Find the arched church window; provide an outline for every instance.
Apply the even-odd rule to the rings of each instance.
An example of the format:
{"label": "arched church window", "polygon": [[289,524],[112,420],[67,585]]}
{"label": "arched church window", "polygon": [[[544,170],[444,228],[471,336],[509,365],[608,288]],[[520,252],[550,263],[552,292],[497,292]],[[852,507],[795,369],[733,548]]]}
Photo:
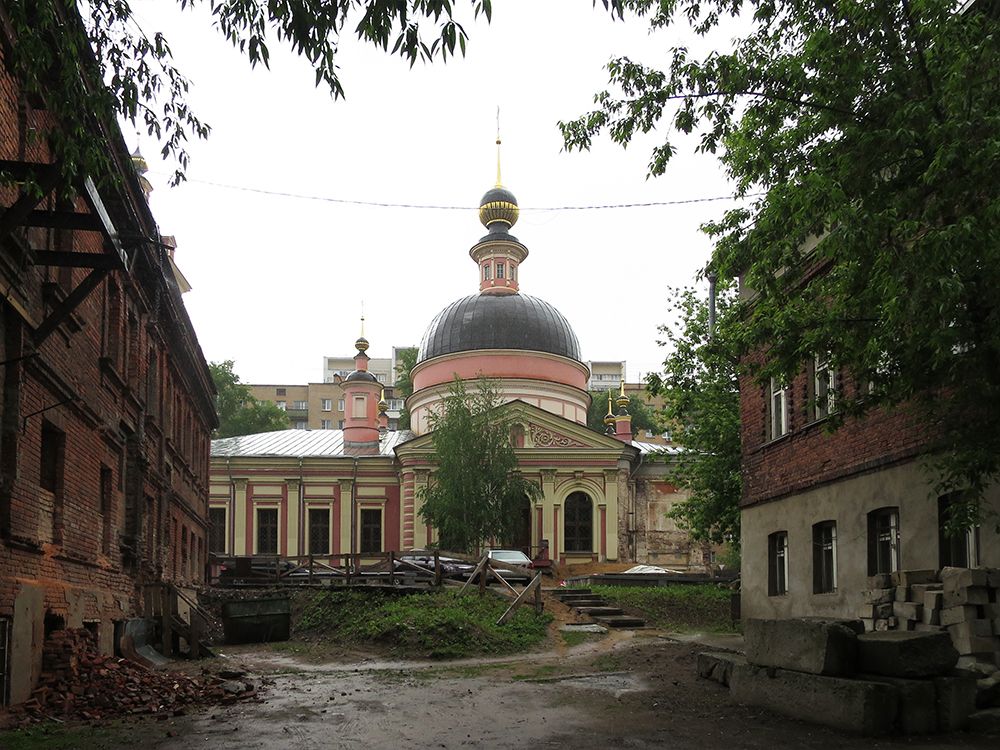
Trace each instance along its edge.
{"label": "arched church window", "polygon": [[564,524],[565,552],[592,552],[593,525],[592,501],[586,493],[577,491],[569,495],[564,505]]}

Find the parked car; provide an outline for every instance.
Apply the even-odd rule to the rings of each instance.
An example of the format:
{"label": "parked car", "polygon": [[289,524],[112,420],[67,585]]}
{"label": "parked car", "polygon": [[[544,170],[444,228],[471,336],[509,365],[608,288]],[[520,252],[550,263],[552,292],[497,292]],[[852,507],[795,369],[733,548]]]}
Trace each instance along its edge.
{"label": "parked car", "polygon": [[[442,556],[438,558],[441,564],[443,577],[451,579],[466,580],[472,573],[476,566],[465,561],[453,558]],[[433,572],[435,565],[434,554],[416,553],[399,555],[396,565],[396,572],[418,572],[415,568],[401,563],[400,560],[419,565]]]}
{"label": "parked car", "polygon": [[489,559],[509,565],[519,566],[524,569],[523,572],[501,568],[495,568],[497,573],[508,582],[516,581],[526,583],[531,579],[532,575],[530,571],[533,566],[530,557],[518,550],[488,550]]}
{"label": "parked car", "polygon": [[219,578],[231,580],[258,579],[276,579],[280,576],[286,576],[297,566],[293,562],[270,557],[255,557],[226,558],[219,567]]}

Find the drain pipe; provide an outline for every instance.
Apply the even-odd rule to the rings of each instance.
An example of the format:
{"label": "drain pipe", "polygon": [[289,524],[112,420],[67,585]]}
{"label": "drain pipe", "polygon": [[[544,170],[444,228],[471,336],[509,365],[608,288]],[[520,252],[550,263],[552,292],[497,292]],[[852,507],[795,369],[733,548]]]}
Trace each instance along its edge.
{"label": "drain pipe", "polygon": [[351,563],[353,566],[357,553],[357,487],[358,465],[358,459],[355,455],[353,458],[353,479],[351,489],[351,524],[350,522],[351,534],[350,548],[351,556]]}

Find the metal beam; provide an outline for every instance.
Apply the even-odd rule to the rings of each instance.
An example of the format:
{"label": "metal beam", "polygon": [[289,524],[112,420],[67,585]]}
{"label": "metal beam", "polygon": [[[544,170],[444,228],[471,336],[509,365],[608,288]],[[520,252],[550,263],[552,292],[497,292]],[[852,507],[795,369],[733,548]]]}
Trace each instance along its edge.
{"label": "metal beam", "polygon": [[103,226],[103,230],[106,238],[118,255],[124,269],[131,272],[131,265],[129,256],[120,240],[118,231],[115,227],[93,180],[89,176],[84,179],[83,187],[84,196],[92,210],[99,218]]}
{"label": "metal beam", "polygon": [[[0,242],[4,241],[16,227],[24,225],[26,220],[34,213],[37,205],[58,185],[59,173],[56,165],[36,165],[34,174],[38,177],[39,195],[22,192],[14,203],[0,213]],[[18,167],[32,166],[17,162],[0,161],[0,173],[8,173],[18,176],[26,176],[33,173],[31,170],[11,169],[7,165],[14,165]]]}
{"label": "metal beam", "polygon": [[55,210],[51,211],[45,210],[32,210],[23,221],[22,225],[32,227],[102,232],[104,228],[98,217],[92,214]]}
{"label": "metal beam", "polygon": [[120,262],[117,257],[105,254],[33,250],[33,265],[49,266],[114,270],[120,268]]}
{"label": "metal beam", "polygon": [[47,318],[38,326],[33,335],[33,340],[36,347],[40,346],[45,339],[64,321],[83,300],[103,279],[108,273],[108,269],[98,268],[92,271],[60,304],[56,306]]}

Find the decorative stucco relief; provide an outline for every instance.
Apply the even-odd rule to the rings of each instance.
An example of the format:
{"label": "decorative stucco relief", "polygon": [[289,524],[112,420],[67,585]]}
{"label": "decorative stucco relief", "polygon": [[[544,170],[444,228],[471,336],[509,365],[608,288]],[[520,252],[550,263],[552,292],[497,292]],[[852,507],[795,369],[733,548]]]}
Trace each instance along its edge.
{"label": "decorative stucco relief", "polygon": [[586,445],[567,436],[552,431],[531,423],[530,428],[530,433],[532,441],[536,447],[587,447]]}

